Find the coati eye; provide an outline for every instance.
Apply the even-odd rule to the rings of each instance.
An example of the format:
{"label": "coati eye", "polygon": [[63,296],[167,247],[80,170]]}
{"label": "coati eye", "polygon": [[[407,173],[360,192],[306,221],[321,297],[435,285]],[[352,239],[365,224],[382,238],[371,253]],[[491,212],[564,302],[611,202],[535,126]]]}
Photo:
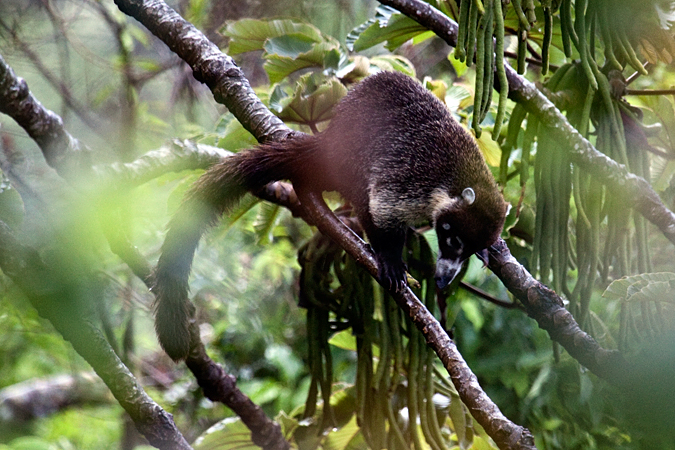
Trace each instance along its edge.
{"label": "coati eye", "polygon": [[450,224],[446,223],[443,223],[442,226],[443,229],[447,231],[448,230],[450,230]]}

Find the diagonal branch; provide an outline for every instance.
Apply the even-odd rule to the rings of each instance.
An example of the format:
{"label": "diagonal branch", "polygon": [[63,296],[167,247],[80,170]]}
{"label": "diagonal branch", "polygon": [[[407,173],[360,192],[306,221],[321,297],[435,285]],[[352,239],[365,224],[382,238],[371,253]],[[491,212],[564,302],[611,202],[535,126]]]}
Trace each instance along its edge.
{"label": "diagonal branch", "polygon": [[[116,398],[129,414],[138,430],[156,447],[170,449],[187,449],[191,448],[177,429],[171,417],[148,397],[93,324],[85,320],[75,326],[63,322],[63,314],[55,314],[49,303],[50,297],[38,297],[30,290],[32,286],[43,286],[49,279],[49,268],[37,267],[45,273],[39,276],[29,271],[30,267],[22,258],[23,254],[33,255],[29,249],[21,246],[4,223],[0,221],[0,268],[17,283],[32,300],[39,314],[51,321],[57,329],[92,366],[113,392]],[[0,56],[0,111],[13,117],[40,146],[49,165],[56,168],[59,174],[71,181],[75,180],[79,170],[90,172],[89,150],[80,153],[80,143],[66,131],[59,116],[46,108],[31,94],[25,81],[16,75]],[[231,376],[209,358],[199,342],[195,347],[195,355],[191,355],[191,367],[200,385],[205,391],[217,393],[209,398],[227,405],[251,427],[254,441],[269,450],[286,449],[288,445],[278,424],[266,417],[261,408],[253,403],[236,387]],[[174,144],[178,149],[169,161],[159,161],[162,151],[158,151],[159,155],[146,155],[132,163],[93,168],[94,173],[105,176],[103,183],[124,182],[125,186],[133,186],[144,182],[170,167],[175,170],[201,167],[225,155],[222,150],[186,142]],[[150,271],[148,263],[122,233],[114,234],[108,233],[107,237],[112,250],[125,261],[138,277],[148,284]],[[276,193],[268,190],[266,197],[271,199]],[[27,269],[22,272],[15,272],[14,267]],[[79,315],[71,311],[74,318]]]}
{"label": "diagonal branch", "polygon": [[[529,430],[512,422],[502,414],[498,407],[481,388],[476,376],[472,372],[455,345],[437,320],[420,301],[408,286],[402,293],[390,292],[400,308],[404,310],[424,336],[427,343],[436,353],[450,375],[452,381],[462,401],[469,409],[472,415],[498,445],[500,449],[535,449],[534,439]],[[320,195],[314,193],[300,197],[302,203],[321,232],[343,247],[357,262],[364,266],[373,277],[377,278],[378,273],[377,264],[371,248],[355,233],[340,221],[327,206]]]}
{"label": "diagonal branch", "polygon": [[0,112],[9,115],[20,125],[39,146],[48,164],[56,169],[60,175],[67,179],[72,179],[77,175],[87,171],[91,164],[91,153],[89,149],[83,146],[65,130],[62,119],[58,115],[44,107],[31,93],[25,80],[17,76],[0,55]]}
{"label": "diagonal branch", "polygon": [[[576,359],[595,374],[615,383],[622,383],[629,379],[638,369],[627,362],[619,352],[602,348],[594,339],[580,328],[570,313],[564,308],[562,299],[553,291],[540,283],[513,257],[505,243],[500,240],[490,251],[489,267],[502,281],[509,291],[523,303],[528,314]],[[623,198],[631,206],[660,228],[668,239],[675,243],[675,215],[665,207],[656,193],[646,180],[631,173],[627,169],[598,151],[570,124],[564,116],[533,84],[517,74],[510,65],[505,64],[509,86],[509,97],[521,104],[530,112],[537,114],[553,136],[561,142],[567,142],[572,162],[583,168]],[[428,4],[418,0],[379,0],[383,4],[394,8],[433,31],[450,45],[455,46],[458,29],[458,25],[445,15]]]}
{"label": "diagonal branch", "polygon": [[[191,66],[197,79],[207,84],[214,93],[216,100],[228,106],[238,120],[259,140],[286,138],[292,132],[265,108],[252,91],[249,84],[229,56],[223,54],[196,29],[160,0],[115,0],[121,10],[137,19],[150,31],[162,40]],[[440,325],[409,289],[403,296],[396,296],[399,304],[410,316],[429,344],[437,353],[449,372],[462,400],[469,408],[474,417],[502,449],[535,448],[533,437],[528,430],[509,421],[479,386],[476,376],[470,370],[452,342]],[[318,195],[309,193],[302,203],[304,211],[323,233],[329,236],[344,247],[346,251],[373,274],[378,273],[371,249],[335,217]]]}
{"label": "diagonal branch", "polygon": [[[638,211],[651,222],[656,225],[671,242],[675,244],[675,215],[661,201],[658,195],[645,179],[629,172],[626,167],[618,163],[600,152],[569,123],[566,118],[542,92],[531,82],[520,76],[509,64],[504,63],[509,85],[509,98],[523,105],[526,110],[537,115],[541,124],[545,125],[552,138],[566,144],[572,162],[582,168],[606,186],[629,206]],[[394,8],[434,32],[451,46],[456,46],[458,25],[443,13],[421,0],[378,0],[383,4]],[[499,77],[495,76],[495,84]]]}
{"label": "diagonal branch", "polygon": [[90,287],[79,286],[87,281],[65,280],[61,271],[45,264],[37,251],[18,242],[7,225],[0,221],[0,268],[23,292],[29,299],[40,315],[50,321],[56,329],[92,367],[109,388],[116,399],[133,420],[137,428],[148,440],[151,444],[159,448],[175,450],[187,450],[192,449],[176,427],[170,414],[167,413],[146,394],[133,375],[115,353],[97,328],[82,314],[77,311],[77,305],[83,301],[77,297]]}

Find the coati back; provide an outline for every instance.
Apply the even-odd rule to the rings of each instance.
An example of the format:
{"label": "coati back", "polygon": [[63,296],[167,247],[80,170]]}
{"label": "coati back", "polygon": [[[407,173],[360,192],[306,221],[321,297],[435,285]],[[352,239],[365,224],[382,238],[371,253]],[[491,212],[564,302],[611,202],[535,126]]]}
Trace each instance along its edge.
{"label": "coati back", "polygon": [[406,267],[401,258],[406,230],[411,225],[432,221],[438,235],[439,249],[436,276],[438,286],[443,287],[452,281],[466,258],[494,243],[502,229],[506,212],[506,205],[472,136],[454,120],[445,105],[413,79],[398,72],[382,72],[365,79],[351,90],[335,108],[334,116],[326,130],[314,136],[307,136],[276,143],[263,144],[225,159],[207,170],[191,189],[171,221],[154,276],[153,289],[156,296],[156,328],[161,345],[173,360],[185,359],[190,348],[188,326],[191,304],[188,300],[188,278],[192,260],[201,235],[248,191],[254,191],[273,181],[289,179],[298,191],[338,191],[351,202],[375,253],[379,269],[379,280],[385,287],[404,288]]}

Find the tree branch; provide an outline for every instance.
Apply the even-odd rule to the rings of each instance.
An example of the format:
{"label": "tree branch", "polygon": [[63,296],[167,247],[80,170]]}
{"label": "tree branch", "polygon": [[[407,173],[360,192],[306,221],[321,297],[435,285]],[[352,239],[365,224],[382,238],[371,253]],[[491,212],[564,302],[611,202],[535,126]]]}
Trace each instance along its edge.
{"label": "tree branch", "polygon": [[[62,270],[51,267],[44,263],[37,251],[18,242],[7,225],[0,221],[0,268],[23,292],[29,299],[40,315],[50,321],[56,329],[92,367],[98,375],[106,384],[116,399],[132,418],[137,428],[153,446],[164,449],[188,450],[192,448],[177,429],[170,414],[166,412],[148,396],[131,373],[117,356],[100,332],[79,309],[81,302],[93,300],[79,298],[91,289],[88,281],[82,281],[64,279]],[[81,276],[89,281],[90,277]]]}
{"label": "tree branch", "polygon": [[[403,293],[390,292],[398,304],[408,315],[424,336],[427,343],[437,354],[448,372],[455,387],[462,401],[469,409],[472,415],[501,449],[535,449],[534,438],[528,429],[515,424],[506,418],[495,404],[482,389],[476,377],[468,366],[455,345],[440,324],[407,286]],[[372,249],[355,233],[338,219],[327,206],[320,194],[310,193],[299,198],[321,232],[337,243],[372,275],[377,279],[378,272],[377,265]]]}
{"label": "tree branch", "polygon": [[[172,418],[148,397],[93,324],[87,321],[70,326],[59,322],[61,316],[50,313],[48,296],[34,305],[40,314],[52,322],[56,328],[92,366],[97,373],[109,386],[116,398],[129,414],[139,431],[154,445],[160,448],[175,449],[191,448],[175,427]],[[79,142],[66,131],[59,116],[43,107],[31,94],[24,80],[16,76],[0,56],[0,110],[14,118],[40,146],[49,165],[56,168],[63,177],[73,180],[80,169],[89,173],[92,169],[89,159],[82,158]],[[271,420],[237,388],[223,369],[207,357],[200,343],[194,347],[204,355],[199,361],[202,371],[194,373],[201,387],[219,386],[218,392],[223,394],[221,400],[242,418],[255,417],[253,424],[261,428],[251,428],[253,439],[264,444],[266,449],[272,450],[288,448],[279,426]],[[174,156],[182,149],[190,148],[182,156],[160,161],[159,156],[166,150],[159,150],[160,155],[147,154],[132,163],[95,168],[94,173],[108,175],[103,183],[126,181],[129,186],[137,185],[167,171],[167,165],[176,170],[203,167],[229,153],[220,149],[187,142],[175,143]],[[108,233],[107,237],[112,250],[125,261],[138,277],[148,285],[150,270],[148,263],[123,234]],[[21,272],[12,277],[12,264],[23,267],[21,260],[3,258],[21,250],[20,246],[4,223],[0,222],[0,268],[19,285],[25,287],[24,292],[31,298],[30,283],[21,278],[32,274]],[[49,269],[44,267],[45,277],[35,277],[43,286],[49,278]],[[152,404],[157,411],[145,411],[136,404],[140,402],[144,405]],[[212,377],[200,379],[201,374],[222,374],[222,381]],[[132,377],[133,382],[123,377]],[[270,190],[268,198],[274,195]],[[77,318],[77,312],[70,313]],[[89,150],[83,155],[89,156]],[[108,383],[117,383],[114,387]]]}
{"label": "tree branch", "polygon": [[62,119],[55,113],[47,109],[31,94],[26,82],[21,78],[17,76],[0,55],[0,112],[9,115],[20,125],[39,146],[48,164],[57,170],[60,175],[69,180],[88,172],[91,166],[91,152],[87,147],[83,146],[64,129]]}
{"label": "tree branch", "polygon": [[[138,20],[165,43],[190,65],[196,78],[210,87],[216,100],[228,106],[238,120],[260,141],[271,139],[284,139],[293,133],[262,104],[252,91],[248,82],[229,56],[223,54],[196,29],[165,4],[157,0],[114,0],[120,9]],[[483,391],[451,340],[435,319],[409,289],[405,296],[398,296],[400,305],[410,316],[444,363],[457,387],[463,402],[468,406],[472,414],[501,448],[534,448],[533,437],[528,430],[509,421]],[[320,199],[311,195],[303,203],[306,215],[325,233],[345,248],[347,252],[372,273],[377,273],[375,262],[369,247],[348,228],[342,224]]]}
{"label": "tree branch", "polygon": [[[671,242],[675,244],[675,214],[667,209],[649,183],[642,178],[629,172],[626,167],[616,162],[600,152],[571,125],[560,111],[542,93],[533,83],[520,76],[507,62],[505,68],[509,85],[509,98],[521,104],[529,112],[537,115],[541,124],[545,125],[552,138],[566,144],[572,162],[582,168],[606,186],[627,205],[638,211],[651,222],[656,225]],[[430,5],[419,0],[378,0],[383,4],[394,8],[434,32],[451,46],[456,46],[458,24]],[[499,77],[495,76],[495,83],[498,89]]]}
{"label": "tree branch", "polygon": [[223,53],[195,27],[184,19],[162,0],[114,0],[121,11],[137,20],[189,65],[193,72],[195,79],[207,85],[212,92],[216,101],[226,106],[250,133],[262,142],[270,140],[283,140],[293,133],[280,119],[270,113],[254,92],[244,74],[231,57]]}

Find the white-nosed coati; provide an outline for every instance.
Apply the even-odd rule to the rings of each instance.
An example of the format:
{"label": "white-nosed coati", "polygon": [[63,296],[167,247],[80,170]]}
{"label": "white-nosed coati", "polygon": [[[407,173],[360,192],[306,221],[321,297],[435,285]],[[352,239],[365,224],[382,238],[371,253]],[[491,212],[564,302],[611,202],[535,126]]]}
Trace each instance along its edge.
{"label": "white-nosed coati", "polygon": [[452,281],[468,257],[494,243],[502,229],[507,208],[472,136],[454,120],[444,105],[414,79],[397,72],[382,72],[362,80],[340,101],[326,130],[316,135],[265,144],[229,157],[210,168],[193,186],[169,224],[168,231],[154,276],[153,289],[156,296],[156,328],[161,345],[173,360],[186,358],[189,348],[188,323],[191,305],[188,299],[188,277],[194,253],[202,233],[247,192],[256,190],[273,181],[290,180],[296,190],[337,191],[352,204],[376,255],[381,284],[401,290],[405,285],[405,266],[401,257],[408,226],[428,221],[433,222],[438,237],[439,249],[436,276],[438,286],[443,287]]}

